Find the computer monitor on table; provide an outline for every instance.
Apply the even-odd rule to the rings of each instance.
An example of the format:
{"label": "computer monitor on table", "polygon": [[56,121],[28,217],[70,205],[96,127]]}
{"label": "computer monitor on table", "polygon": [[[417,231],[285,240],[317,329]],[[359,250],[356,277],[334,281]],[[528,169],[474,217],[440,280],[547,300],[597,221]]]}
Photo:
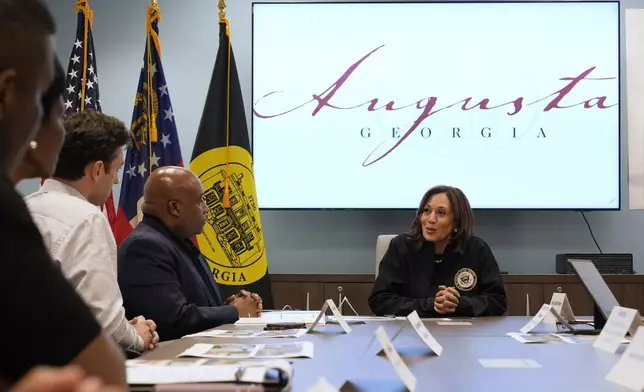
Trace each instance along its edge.
{"label": "computer monitor on table", "polygon": [[588,260],[583,260],[567,259],[575,273],[580,279],[583,285],[592,299],[594,306],[594,330],[602,330],[614,307],[619,305],[617,300],[592,261]]}

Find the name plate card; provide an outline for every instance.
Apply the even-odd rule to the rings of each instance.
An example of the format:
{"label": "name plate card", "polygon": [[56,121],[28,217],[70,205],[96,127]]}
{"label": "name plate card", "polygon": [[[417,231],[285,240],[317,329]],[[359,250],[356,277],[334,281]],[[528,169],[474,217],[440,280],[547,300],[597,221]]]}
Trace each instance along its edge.
{"label": "name plate card", "polygon": [[351,332],[353,330],[352,329],[348,324],[339,310],[332,299],[327,299],[326,303],[327,303],[332,312],[335,317],[336,320],[347,334]]}
{"label": "name plate card", "polygon": [[544,304],[539,311],[525,326],[520,329],[521,334],[527,334],[539,325],[544,319],[547,316],[552,313],[552,305],[548,304]]}
{"label": "name plate card", "polygon": [[438,356],[440,356],[442,352],[442,347],[438,341],[433,337],[424,324],[418,315],[416,311],[414,311],[407,316],[407,320],[409,321],[416,332],[421,339],[428,347],[431,350]]}
{"label": "name plate card", "polygon": [[629,332],[634,335],[637,327],[642,323],[639,313],[636,309],[625,308],[616,305],[611,312],[610,316],[596,341],[594,342],[593,347],[615,354],[625,336]]}
{"label": "name plate card", "polygon": [[608,381],[612,382],[635,391],[640,391],[644,390],[644,372],[641,370],[644,369],[644,326],[640,326],[636,332],[632,341],[624,352],[621,357],[606,377]]}
{"label": "name plate card", "polygon": [[[566,294],[564,293],[553,293],[550,303],[554,310],[566,320],[574,320],[575,318],[570,303]],[[544,319],[544,323],[553,325],[556,324],[557,318],[552,314],[548,314]]]}
{"label": "name plate card", "polygon": [[381,326],[374,332],[387,358],[394,368],[397,374],[410,392],[414,392],[416,387],[417,381],[416,377],[414,376],[409,368],[394,348],[392,341],[390,340],[383,327]]}
{"label": "name plate card", "polygon": [[319,322],[325,315],[327,309],[331,309],[332,312],[335,318],[342,328],[348,335],[352,330],[337,307],[332,299],[327,299],[324,304],[313,324],[308,328],[307,333],[312,331]]}

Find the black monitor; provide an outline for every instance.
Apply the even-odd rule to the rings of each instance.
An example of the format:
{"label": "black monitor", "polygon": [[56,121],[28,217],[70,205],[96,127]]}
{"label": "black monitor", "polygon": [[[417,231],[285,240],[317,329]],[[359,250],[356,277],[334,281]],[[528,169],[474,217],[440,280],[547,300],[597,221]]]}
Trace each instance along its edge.
{"label": "black monitor", "polygon": [[614,307],[619,305],[617,300],[592,261],[588,260],[583,260],[567,259],[575,273],[580,279],[583,285],[590,296],[594,304],[594,330],[602,330]]}

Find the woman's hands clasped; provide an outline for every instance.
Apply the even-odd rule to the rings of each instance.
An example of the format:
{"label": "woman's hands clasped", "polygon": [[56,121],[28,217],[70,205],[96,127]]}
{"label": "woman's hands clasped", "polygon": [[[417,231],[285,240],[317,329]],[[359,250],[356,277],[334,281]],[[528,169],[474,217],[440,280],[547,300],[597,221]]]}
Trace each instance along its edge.
{"label": "woman's hands clasped", "polygon": [[442,314],[446,314],[453,313],[459,305],[460,294],[454,287],[438,286],[439,290],[435,297],[434,304],[434,309],[437,313]]}

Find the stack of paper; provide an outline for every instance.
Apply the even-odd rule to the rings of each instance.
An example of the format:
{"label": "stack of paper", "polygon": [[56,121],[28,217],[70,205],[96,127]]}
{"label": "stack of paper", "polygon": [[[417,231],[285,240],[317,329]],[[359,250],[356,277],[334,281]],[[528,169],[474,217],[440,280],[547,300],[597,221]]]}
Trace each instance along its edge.
{"label": "stack of paper", "polygon": [[219,358],[230,359],[269,358],[296,358],[298,357],[313,358],[313,342],[299,342],[297,343],[270,344],[196,344],[189,348],[179,355],[179,357]]}
{"label": "stack of paper", "polygon": [[269,331],[244,329],[228,330],[221,330],[215,329],[184,336],[183,338],[237,338],[241,339],[256,338],[297,338],[305,334],[308,330],[304,329],[293,329]]}
{"label": "stack of paper", "polygon": [[[274,312],[266,312],[262,313],[261,317],[255,318],[240,318],[234,325],[264,325],[272,323],[303,323],[309,325],[314,323],[320,311],[276,311]],[[317,323],[322,325],[326,323],[326,317],[324,317]]]}

